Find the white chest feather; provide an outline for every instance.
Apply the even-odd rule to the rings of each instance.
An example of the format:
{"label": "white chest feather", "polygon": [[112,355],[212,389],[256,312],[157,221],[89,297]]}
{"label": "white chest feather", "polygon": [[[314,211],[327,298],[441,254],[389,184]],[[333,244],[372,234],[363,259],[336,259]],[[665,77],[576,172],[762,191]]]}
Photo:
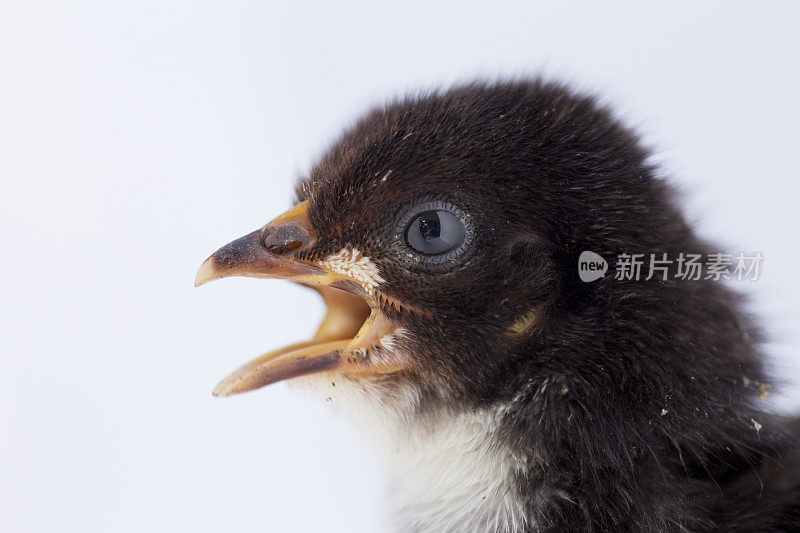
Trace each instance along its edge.
{"label": "white chest feather", "polygon": [[310,378],[298,381],[300,386],[331,399],[332,404],[355,422],[384,455],[393,477],[391,496],[395,511],[394,524],[398,531],[436,532],[455,531],[519,531],[526,523],[525,513],[512,485],[514,471],[521,466],[521,461],[495,439],[497,409],[491,409],[466,413],[439,412],[434,414],[420,415],[416,413],[418,398],[412,386],[401,390],[382,389],[377,395],[373,383],[368,388],[356,381],[338,380],[334,386],[327,380]]}
{"label": "white chest feather", "polygon": [[484,412],[472,414],[442,415],[429,426],[410,431],[405,439],[401,439],[389,449],[389,457],[397,482],[397,511],[399,523],[416,531],[519,531],[524,519],[524,514],[514,489],[511,485],[517,463],[508,451],[498,446],[492,435],[494,414]]}

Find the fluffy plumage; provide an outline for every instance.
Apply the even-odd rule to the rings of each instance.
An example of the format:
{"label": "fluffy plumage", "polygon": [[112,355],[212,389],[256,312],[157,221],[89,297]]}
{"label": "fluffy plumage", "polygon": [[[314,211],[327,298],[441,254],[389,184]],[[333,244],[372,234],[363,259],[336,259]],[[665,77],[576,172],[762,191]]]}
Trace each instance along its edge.
{"label": "fluffy plumage", "polygon": [[[314,375],[298,381],[344,404],[386,448],[400,481],[399,526],[401,530],[606,531],[792,531],[800,528],[800,453],[797,423],[763,412],[758,397],[767,387],[758,331],[729,286],[711,280],[625,281],[609,276],[589,284],[578,280],[578,255],[586,249],[606,257],[613,273],[618,254],[706,253],[717,251],[698,239],[675,204],[675,196],[648,161],[648,153],[633,134],[591,98],[574,94],[562,86],[534,80],[463,87],[396,102],[370,112],[340,139],[298,187],[298,200],[309,200],[309,219],[323,240],[303,257],[318,260],[355,247],[369,262],[383,311],[404,327],[391,349],[412,361],[413,372],[375,378],[341,378],[339,385]],[[474,240],[460,261],[443,266],[408,262],[395,244],[398,218],[415,202],[433,199],[455,201],[468,216]]]}

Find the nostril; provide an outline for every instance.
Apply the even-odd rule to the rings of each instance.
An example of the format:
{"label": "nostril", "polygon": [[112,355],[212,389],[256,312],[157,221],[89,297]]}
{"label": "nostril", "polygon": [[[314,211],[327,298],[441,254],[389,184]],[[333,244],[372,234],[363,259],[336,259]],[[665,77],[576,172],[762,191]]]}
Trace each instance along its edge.
{"label": "nostril", "polygon": [[310,237],[307,231],[301,226],[294,224],[287,224],[274,227],[265,227],[262,239],[262,245],[271,253],[277,255],[283,255],[291,252],[305,245],[310,241]]}
{"label": "nostril", "polygon": [[303,244],[299,241],[294,241],[286,244],[267,246],[267,250],[273,254],[278,255],[283,255],[292,251],[298,248]]}

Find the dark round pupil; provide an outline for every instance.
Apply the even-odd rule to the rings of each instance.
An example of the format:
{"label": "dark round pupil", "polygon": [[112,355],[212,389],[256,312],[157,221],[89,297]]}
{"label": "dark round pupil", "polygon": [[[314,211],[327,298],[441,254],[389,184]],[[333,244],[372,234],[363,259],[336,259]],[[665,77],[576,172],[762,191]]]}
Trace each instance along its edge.
{"label": "dark round pupil", "polygon": [[421,236],[426,240],[434,239],[439,237],[441,229],[439,217],[435,211],[430,211],[419,216],[419,227]]}

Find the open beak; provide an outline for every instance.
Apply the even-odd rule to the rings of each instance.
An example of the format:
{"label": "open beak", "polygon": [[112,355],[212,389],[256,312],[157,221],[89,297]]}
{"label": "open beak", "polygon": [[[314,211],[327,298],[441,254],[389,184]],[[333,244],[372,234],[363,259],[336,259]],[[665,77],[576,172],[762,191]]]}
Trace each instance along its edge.
{"label": "open beak", "polygon": [[330,270],[311,260],[301,259],[302,253],[314,244],[316,236],[307,216],[308,202],[302,202],[262,228],[228,244],[214,253],[200,267],[195,278],[195,287],[223,277],[240,276],[287,279],[312,287],[320,293],[327,307],[327,312],[313,339],[272,351],[244,365],[220,383],[212,393],[216,396],[228,396],[252,390],[283,380],[319,372],[354,375],[394,373],[403,370],[404,366],[390,348],[398,327],[383,314],[372,290],[361,285],[358,280]]}

